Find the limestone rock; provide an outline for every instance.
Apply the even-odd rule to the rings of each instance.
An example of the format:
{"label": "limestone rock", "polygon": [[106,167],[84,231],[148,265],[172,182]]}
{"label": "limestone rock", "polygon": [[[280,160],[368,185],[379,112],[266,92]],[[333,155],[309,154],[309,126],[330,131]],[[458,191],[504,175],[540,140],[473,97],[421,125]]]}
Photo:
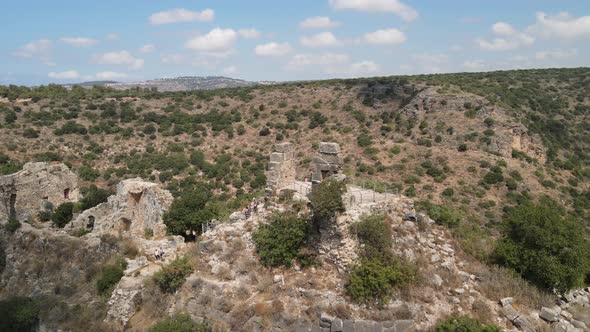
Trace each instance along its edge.
{"label": "limestone rock", "polygon": [[543,319],[550,322],[555,322],[559,320],[559,315],[560,313],[553,309],[542,307],[541,312],[540,310],[539,316]]}

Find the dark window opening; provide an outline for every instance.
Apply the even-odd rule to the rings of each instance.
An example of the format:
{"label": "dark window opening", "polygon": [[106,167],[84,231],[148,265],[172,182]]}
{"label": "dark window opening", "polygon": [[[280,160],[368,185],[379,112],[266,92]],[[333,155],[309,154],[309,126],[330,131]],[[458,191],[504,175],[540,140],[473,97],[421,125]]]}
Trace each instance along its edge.
{"label": "dark window opening", "polygon": [[70,190],[71,189],[68,188],[64,189],[64,199],[70,199]]}
{"label": "dark window opening", "polygon": [[87,224],[86,227],[88,230],[92,230],[94,228],[95,218],[94,216],[90,215],[88,218]]}
{"label": "dark window opening", "polygon": [[16,219],[16,207],[15,209],[16,201],[16,194],[11,194],[9,200],[9,218],[12,219]]}

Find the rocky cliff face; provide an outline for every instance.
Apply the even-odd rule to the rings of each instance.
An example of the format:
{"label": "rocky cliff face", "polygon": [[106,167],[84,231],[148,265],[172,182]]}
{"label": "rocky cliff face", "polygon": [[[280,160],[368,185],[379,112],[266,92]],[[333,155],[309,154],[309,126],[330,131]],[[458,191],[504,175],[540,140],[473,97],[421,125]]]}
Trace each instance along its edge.
{"label": "rocky cliff face", "polygon": [[10,218],[14,218],[20,221],[28,220],[36,215],[48,202],[55,206],[68,201],[74,202],[78,200],[78,178],[76,174],[70,171],[66,165],[62,164],[54,164],[43,162],[32,162],[24,165],[22,170],[16,173],[4,176],[0,176],[0,221]]}

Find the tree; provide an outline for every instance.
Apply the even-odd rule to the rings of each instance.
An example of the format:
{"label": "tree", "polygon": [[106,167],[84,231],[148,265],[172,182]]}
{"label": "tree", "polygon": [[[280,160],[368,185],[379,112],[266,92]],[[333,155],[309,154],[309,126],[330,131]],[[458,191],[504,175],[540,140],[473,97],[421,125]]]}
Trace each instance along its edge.
{"label": "tree", "polygon": [[345,210],[344,204],[342,200],[342,195],[346,192],[346,187],[344,183],[336,180],[329,179],[320,183],[312,192],[311,201],[313,212],[313,218],[317,229],[324,226],[334,218],[336,214]]}
{"label": "tree", "polygon": [[498,244],[495,250],[494,255],[496,262],[514,270],[528,280],[542,288],[552,291],[553,290],[564,293],[573,288],[584,286],[586,278],[590,275],[590,242],[586,238],[584,228],[580,223],[564,217],[564,211],[556,203],[546,199],[538,205],[530,202],[522,204],[511,209],[505,217],[505,236]]}
{"label": "tree", "polygon": [[38,302],[33,299],[26,297],[12,297],[0,301],[0,331],[8,331],[23,332],[36,330],[39,320],[39,316],[40,308]]}
{"label": "tree", "polygon": [[195,190],[184,193],[178,198],[174,200],[169,210],[164,215],[164,223],[166,224],[168,233],[170,234],[186,236],[186,230],[192,230],[200,233],[202,224],[218,217],[219,213],[216,205],[209,201],[211,197],[210,191],[203,188],[200,190]]}
{"label": "tree", "polygon": [[267,224],[261,224],[257,230],[252,235],[256,248],[258,254],[262,263],[267,266],[291,266],[292,261],[297,255],[299,249],[305,241],[307,233],[308,225],[306,221],[299,218],[293,214],[277,214],[271,215],[271,221]]}
{"label": "tree", "polygon": [[58,206],[53,215],[51,219],[54,225],[60,228],[62,228],[73,219],[73,212],[74,204],[71,202],[65,202]]}
{"label": "tree", "polygon": [[103,189],[98,188],[94,185],[88,186],[90,187],[81,188],[81,192],[83,197],[80,201],[80,209],[83,211],[89,209],[98,205],[101,203],[106,202],[111,193]]}
{"label": "tree", "polygon": [[186,278],[193,270],[193,268],[186,257],[177,258],[169,264],[165,266],[159,271],[154,274],[153,279],[163,292],[174,293],[177,289],[181,287],[184,282]]}

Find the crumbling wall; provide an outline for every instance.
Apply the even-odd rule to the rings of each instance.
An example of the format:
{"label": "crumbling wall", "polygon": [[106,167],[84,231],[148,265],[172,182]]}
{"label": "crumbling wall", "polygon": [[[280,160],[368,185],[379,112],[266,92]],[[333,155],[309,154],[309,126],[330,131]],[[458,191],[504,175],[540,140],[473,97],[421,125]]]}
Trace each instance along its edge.
{"label": "crumbling wall", "polygon": [[284,143],[274,144],[273,151],[270,156],[270,161],[268,165],[267,175],[267,181],[266,192],[272,195],[278,190],[291,184],[295,179],[296,170],[294,160],[294,147],[292,143],[286,142]]}
{"label": "crumbling wall", "polygon": [[338,143],[328,142],[321,142],[319,145],[319,152],[314,157],[311,164],[312,172],[312,181],[316,182],[320,182],[330,176],[340,173],[343,163],[340,154],[341,151]]}
{"label": "crumbling wall", "polygon": [[52,164],[44,162],[31,162],[24,165],[21,171],[8,175],[0,176],[0,221],[12,218],[22,221],[29,219],[36,215],[42,206],[49,202],[56,206],[65,202],[70,201],[74,202],[78,200],[78,177],[65,164]]}
{"label": "crumbling wall", "polygon": [[139,237],[143,237],[146,230],[151,230],[155,237],[165,236],[166,230],[162,217],[164,213],[171,205],[173,198],[169,191],[160,188],[157,184],[146,182],[139,178],[123,180],[117,186],[117,191],[115,195],[109,197],[108,201],[85,211],[67,226],[70,231],[81,228],[85,228],[97,234],[117,234]]}

